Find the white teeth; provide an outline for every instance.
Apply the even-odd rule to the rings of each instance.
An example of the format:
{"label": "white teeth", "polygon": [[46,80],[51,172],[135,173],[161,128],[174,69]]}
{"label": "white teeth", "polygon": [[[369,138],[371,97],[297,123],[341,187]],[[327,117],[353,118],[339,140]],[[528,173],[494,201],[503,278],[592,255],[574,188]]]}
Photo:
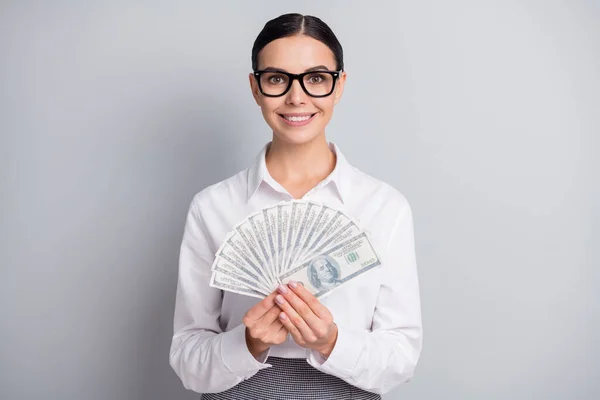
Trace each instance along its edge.
{"label": "white teeth", "polygon": [[311,118],[310,114],[309,116],[300,117],[296,117],[292,116],[291,117],[287,116],[284,116],[285,119],[294,122],[298,122],[305,121]]}

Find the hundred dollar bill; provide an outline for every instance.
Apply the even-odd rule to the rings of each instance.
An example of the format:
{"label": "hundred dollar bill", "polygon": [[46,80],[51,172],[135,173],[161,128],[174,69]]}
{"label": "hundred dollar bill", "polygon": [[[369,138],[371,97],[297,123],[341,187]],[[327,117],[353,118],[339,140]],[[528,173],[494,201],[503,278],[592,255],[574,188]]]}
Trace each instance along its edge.
{"label": "hundred dollar bill", "polygon": [[306,252],[312,252],[324,235],[324,231],[328,229],[332,220],[336,220],[341,215],[342,215],[340,211],[324,206],[323,205],[313,225],[310,229],[301,250],[297,255],[297,259],[302,260]]}
{"label": "hundred dollar bill", "polygon": [[304,262],[305,260],[326,252],[331,248],[351,238],[363,233],[360,227],[352,219],[345,224],[341,226],[325,240],[321,240],[318,244],[306,252],[304,258],[297,261],[300,263]]}
{"label": "hundred dollar bill", "polygon": [[214,271],[211,277],[210,286],[223,290],[259,298],[263,298],[266,296],[260,292],[247,287],[234,278],[230,276],[226,275],[219,271]]}
{"label": "hundred dollar bill", "polygon": [[270,290],[274,285],[270,283],[270,279],[266,275],[266,273],[249,252],[237,234],[234,232],[229,234],[217,252],[215,260],[211,268],[213,271],[217,263],[217,258],[223,259],[239,270],[245,273],[250,278],[254,280],[266,290]]}
{"label": "hundred dollar bill", "polygon": [[289,231],[291,209],[292,207],[291,203],[282,203],[277,205],[278,211],[278,233],[279,231],[277,248],[278,248],[279,259],[277,267],[277,274],[279,275],[283,270],[282,265],[286,255],[286,244]]}
{"label": "hundred dollar bill", "polygon": [[268,268],[266,268],[267,263],[263,255],[259,253],[260,249],[259,241],[254,235],[250,221],[247,219],[234,228],[246,245],[246,247],[257,261],[256,266],[257,267],[264,272],[262,274],[265,279],[264,282],[270,286],[275,286],[276,279],[269,274]]}
{"label": "hundred dollar bill", "polygon": [[338,234],[349,222],[354,221],[348,216],[340,211],[340,215],[327,229],[322,237],[319,246],[323,242]]}
{"label": "hundred dollar bill", "polygon": [[291,280],[301,282],[315,297],[319,297],[329,292],[353,278],[381,264],[380,260],[372,246],[366,234],[362,233],[332,248],[328,251],[313,258],[283,274],[280,278],[285,284]]}
{"label": "hundred dollar bill", "polygon": [[293,261],[294,241],[300,227],[303,216],[307,206],[307,204],[301,201],[297,200],[293,200],[291,204],[290,224],[285,246],[286,248],[286,254],[281,266],[283,270],[287,270],[289,264]]}
{"label": "hundred dollar bill", "polygon": [[313,242],[308,245],[305,250],[305,254],[311,252],[329,238],[333,236],[341,227],[349,221],[349,218],[339,210],[335,210],[329,221],[327,223],[319,233],[315,235],[316,237]]}
{"label": "hundred dollar bill", "polygon": [[301,219],[303,215],[304,206],[301,200],[294,199],[290,202],[292,206],[290,216],[289,228],[286,244],[286,258],[282,266],[285,270],[287,263],[291,258],[292,253],[293,249],[293,243],[294,239],[299,227]]}
{"label": "hundred dollar bill", "polygon": [[260,211],[249,216],[248,220],[251,226],[253,235],[255,237],[258,244],[258,249],[263,258],[264,262],[263,266],[271,277],[275,277],[276,276],[270,255],[269,244],[269,240],[266,227],[267,223],[265,219],[264,214]]}
{"label": "hundred dollar bill", "polygon": [[278,258],[277,246],[278,236],[277,223],[278,225],[277,214],[277,206],[273,206],[262,210],[264,220],[267,234],[267,239],[269,251],[269,258],[271,261],[272,272],[276,277],[279,275],[277,270],[279,261]]}
{"label": "hundred dollar bill", "polygon": [[235,267],[235,266],[220,258],[216,258],[213,270],[236,280],[241,285],[259,292],[266,296],[271,292],[265,289],[254,279],[248,276],[247,273]]}
{"label": "hundred dollar bill", "polygon": [[322,208],[322,206],[314,202],[309,201],[301,221],[299,229],[293,242],[293,248],[291,260],[288,264],[288,267],[297,263],[300,253],[303,252],[306,241],[308,237],[313,235],[315,222]]}
{"label": "hundred dollar bill", "polygon": [[349,221],[348,223],[338,230],[335,234],[325,241],[319,244],[314,251],[316,254],[325,253],[331,248],[345,241],[362,233],[364,233],[355,221]]}

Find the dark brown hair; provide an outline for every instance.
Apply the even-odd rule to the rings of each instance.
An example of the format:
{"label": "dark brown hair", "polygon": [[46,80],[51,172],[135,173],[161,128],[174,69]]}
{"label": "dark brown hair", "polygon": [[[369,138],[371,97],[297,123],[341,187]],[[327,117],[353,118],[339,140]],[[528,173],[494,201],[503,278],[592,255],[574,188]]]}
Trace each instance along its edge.
{"label": "dark brown hair", "polygon": [[343,70],[344,66],[343,61],[343,50],[341,45],[337,38],[329,26],[320,19],[314,16],[292,13],[282,15],[267,22],[259,34],[254,43],[252,50],[252,68],[255,72],[258,68],[258,54],[267,44],[277,39],[300,34],[308,36],[320,41],[329,47],[333,53],[336,61],[336,70]]}

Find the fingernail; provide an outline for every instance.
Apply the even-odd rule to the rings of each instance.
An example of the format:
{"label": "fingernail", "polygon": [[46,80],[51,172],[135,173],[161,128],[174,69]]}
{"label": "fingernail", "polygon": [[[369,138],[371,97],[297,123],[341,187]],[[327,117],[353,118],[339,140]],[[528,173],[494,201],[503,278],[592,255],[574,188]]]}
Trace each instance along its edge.
{"label": "fingernail", "polygon": [[276,302],[281,305],[282,303],[283,305],[285,301],[283,297],[284,296],[278,295],[277,295],[275,299]]}
{"label": "fingernail", "polygon": [[282,284],[280,285],[279,285],[278,289],[282,294],[286,294],[288,291],[288,287],[287,289],[286,285]]}
{"label": "fingernail", "polygon": [[286,317],[285,313],[281,312],[283,313],[280,313],[279,317],[283,320],[286,320],[287,319],[287,315]]}
{"label": "fingernail", "polygon": [[289,282],[288,283],[288,284],[291,288],[296,289],[298,285],[296,281],[291,281]]}

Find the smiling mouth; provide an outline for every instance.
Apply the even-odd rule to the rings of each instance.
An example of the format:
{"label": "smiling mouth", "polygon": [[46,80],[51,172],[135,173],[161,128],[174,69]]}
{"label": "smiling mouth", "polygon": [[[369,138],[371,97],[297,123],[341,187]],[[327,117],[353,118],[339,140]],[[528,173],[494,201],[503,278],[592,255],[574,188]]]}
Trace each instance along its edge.
{"label": "smiling mouth", "polygon": [[315,113],[312,114],[303,116],[288,116],[281,114],[279,114],[280,116],[288,121],[293,122],[301,122],[306,121],[312,118],[312,117],[317,114]]}

